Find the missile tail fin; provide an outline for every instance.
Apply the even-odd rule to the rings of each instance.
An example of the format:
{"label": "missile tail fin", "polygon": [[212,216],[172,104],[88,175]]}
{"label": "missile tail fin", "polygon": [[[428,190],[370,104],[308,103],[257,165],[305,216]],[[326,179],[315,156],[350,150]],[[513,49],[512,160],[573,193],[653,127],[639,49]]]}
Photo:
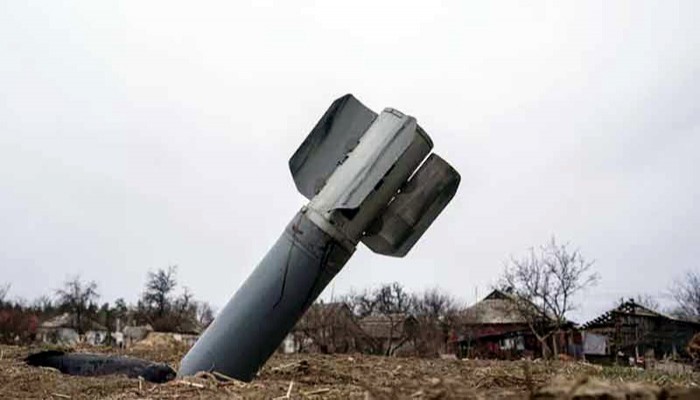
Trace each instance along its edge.
{"label": "missile tail fin", "polygon": [[402,257],[406,255],[451,200],[456,192],[460,181],[460,175],[445,160],[433,153],[425,161],[389,204],[387,208],[372,224],[361,241],[376,253],[396,257]]}
{"label": "missile tail fin", "polygon": [[289,160],[289,167],[298,190],[302,194],[309,199],[313,198],[324,186],[328,178],[345,157],[357,144],[359,140],[378,115],[366,107],[350,94],[348,94],[335,100],[322,117],[311,132]]}

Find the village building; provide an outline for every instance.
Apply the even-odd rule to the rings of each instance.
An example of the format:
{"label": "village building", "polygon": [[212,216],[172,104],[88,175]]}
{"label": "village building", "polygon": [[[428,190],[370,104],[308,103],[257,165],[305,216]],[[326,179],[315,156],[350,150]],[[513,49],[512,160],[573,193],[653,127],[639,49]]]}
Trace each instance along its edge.
{"label": "village building", "polygon": [[189,347],[194,345],[202,331],[198,324],[193,321],[186,321],[182,323],[177,331],[155,331],[153,327],[149,324],[135,325],[128,325],[123,328],[121,334],[123,339],[123,344],[116,343],[121,347],[128,348],[138,343],[182,343]]}
{"label": "village building", "polygon": [[64,313],[45,321],[40,324],[37,330],[37,336],[38,340],[48,343],[67,345],[73,345],[79,343],[85,343],[93,345],[98,345],[103,344],[109,333],[106,327],[92,320],[87,320],[87,330],[81,335],[75,327],[76,325],[74,316],[69,313]]}
{"label": "village building", "polygon": [[284,353],[308,352],[323,353],[346,353],[358,351],[363,334],[350,308],[344,303],[316,303],[311,306],[282,343],[280,351]]}
{"label": "village building", "polygon": [[189,348],[193,346],[200,335],[193,333],[161,332],[155,331],[149,331],[144,338],[136,342],[134,345],[142,347],[158,347],[163,348],[175,345],[182,346],[185,348]]}
{"label": "village building", "polygon": [[329,354],[334,353],[348,353],[357,352],[386,355],[411,354],[414,344],[413,340],[416,335],[417,321],[413,316],[405,314],[370,315],[358,319],[346,303],[318,303],[311,306],[280,346],[279,352],[287,353],[308,352]]}
{"label": "village building", "polygon": [[[459,358],[486,358],[509,359],[524,357],[539,357],[543,352],[542,344],[530,327],[531,320],[515,306],[513,295],[500,290],[492,290],[485,298],[460,312],[451,339],[453,350]],[[556,325],[551,318],[543,318],[538,324],[552,329],[546,340],[547,348],[554,350],[555,345],[557,354],[568,354],[577,357],[581,352],[581,338],[577,331],[573,329],[573,323],[566,321],[559,332],[553,332]]]}
{"label": "village building", "polygon": [[418,335],[418,322],[415,317],[408,314],[398,313],[393,314],[386,314],[370,315],[360,319],[358,323],[361,329],[364,334],[362,346],[365,352],[376,354],[393,355],[405,354],[412,356],[415,352],[413,339]]}
{"label": "village building", "polygon": [[582,328],[584,332],[584,352],[587,360],[592,361],[599,360],[603,362],[626,361],[640,362],[644,356],[658,359],[665,358],[688,358],[687,347],[692,337],[700,331],[700,322],[691,321],[680,319],[652,310],[637,303],[633,300],[627,300],[617,307],[584,324]]}
{"label": "village building", "polygon": [[135,343],[140,341],[146,338],[149,333],[153,332],[153,327],[149,324],[142,325],[133,325],[125,326],[122,330],[122,338],[123,344],[120,345],[120,347],[129,347]]}

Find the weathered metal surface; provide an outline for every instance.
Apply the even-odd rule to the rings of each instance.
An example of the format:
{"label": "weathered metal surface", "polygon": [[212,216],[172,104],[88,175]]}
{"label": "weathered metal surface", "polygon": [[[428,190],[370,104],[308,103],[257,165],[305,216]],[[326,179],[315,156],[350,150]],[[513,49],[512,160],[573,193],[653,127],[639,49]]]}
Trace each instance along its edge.
{"label": "weathered metal surface", "polygon": [[396,195],[398,190],[402,187],[431,150],[432,143],[426,134],[414,134],[412,142],[381,179],[377,182],[372,190],[367,196],[359,208],[352,210],[354,214],[351,219],[343,227],[348,236],[359,240],[373,221],[382,215],[383,211]]}
{"label": "weathered metal surface", "polygon": [[460,175],[446,162],[435,154],[431,154],[415,174],[400,191],[386,209],[368,229],[366,236],[361,241],[375,252],[381,254],[399,257],[405,256],[446,206],[455,194],[460,181]]}
{"label": "weathered metal surface", "polygon": [[300,212],[295,216],[282,235],[255,269],[181,362],[179,376],[193,375],[199,371],[216,371],[247,382],[252,379],[257,371],[278,347],[298,320],[352,255]]}
{"label": "weathered metal surface", "polygon": [[290,160],[289,165],[298,190],[311,200],[295,217],[284,233],[182,361],[178,375],[192,375],[199,371],[216,371],[241,380],[250,380],[280,344],[285,336],[353,253],[358,242],[362,240],[375,252],[395,256],[404,256],[425,231],[453,196],[459,183],[459,175],[443,160],[433,155],[414,173],[433,147],[432,141],[412,117],[388,108],[378,116],[349,94],[335,101]]}
{"label": "weathered metal surface", "polygon": [[351,209],[358,208],[397,160],[401,157],[412,141],[416,133],[416,119],[391,110],[385,110],[377,117],[364,134],[355,148],[335,170],[320,193],[312,199],[310,206],[322,212],[330,212],[337,209]]}
{"label": "weathered metal surface", "polygon": [[355,148],[360,138],[378,115],[366,107],[353,96],[349,94],[334,101],[289,161],[289,167],[298,190],[310,201],[323,187],[330,176],[348,152]]}

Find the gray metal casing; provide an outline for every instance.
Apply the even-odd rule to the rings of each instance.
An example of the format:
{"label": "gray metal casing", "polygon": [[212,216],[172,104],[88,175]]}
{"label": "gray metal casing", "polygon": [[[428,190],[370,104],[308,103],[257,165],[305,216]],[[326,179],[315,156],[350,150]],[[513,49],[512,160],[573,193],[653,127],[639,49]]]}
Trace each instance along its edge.
{"label": "gray metal casing", "polygon": [[181,362],[178,376],[193,375],[200,371],[217,371],[231,377],[245,381],[251,381],[259,369],[278,347],[288,333],[330,281],[346,263],[352,253],[340,245],[308,219],[302,210],[294,218],[274,245]]}
{"label": "gray metal casing", "polygon": [[446,162],[434,154],[428,157],[433,145],[432,141],[414,118],[389,108],[377,115],[349,94],[334,101],[288,163],[297,188],[311,202],[298,213],[272,248],[183,359],[178,376],[193,375],[200,371],[215,371],[240,380],[249,381],[276,349],[308,308],[349,259],[360,241],[379,254],[402,257],[410,250],[454,195],[459,183],[459,174]]}

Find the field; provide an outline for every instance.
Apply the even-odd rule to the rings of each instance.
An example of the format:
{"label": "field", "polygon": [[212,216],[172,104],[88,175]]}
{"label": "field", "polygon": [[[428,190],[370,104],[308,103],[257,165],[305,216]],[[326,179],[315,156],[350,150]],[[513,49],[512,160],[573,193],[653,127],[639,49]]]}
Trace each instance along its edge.
{"label": "field", "polygon": [[[617,367],[601,367],[577,362],[497,361],[400,358],[390,358],[362,355],[276,355],[268,362],[254,382],[218,381],[207,375],[160,385],[122,377],[76,377],[63,375],[54,370],[27,366],[21,361],[28,353],[39,349],[13,346],[0,346],[0,398],[45,399],[234,399],[238,398],[293,399],[387,399],[400,398],[423,399],[525,399],[529,398],[546,399],[654,399],[659,398],[700,399],[700,373],[668,374]],[[170,363],[174,368],[186,349],[175,343],[139,343],[123,354]],[[113,349],[89,348],[93,352],[115,353]]]}

